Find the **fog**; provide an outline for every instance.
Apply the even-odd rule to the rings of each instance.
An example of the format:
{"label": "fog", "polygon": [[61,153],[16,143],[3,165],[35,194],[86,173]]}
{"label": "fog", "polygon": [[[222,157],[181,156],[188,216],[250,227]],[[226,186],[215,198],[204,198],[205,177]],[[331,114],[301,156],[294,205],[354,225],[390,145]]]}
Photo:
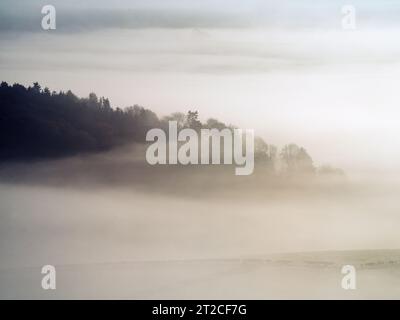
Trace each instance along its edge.
{"label": "fog", "polygon": [[[30,85],[36,81],[52,90],[72,91],[83,98],[91,92],[110,98],[112,107],[125,107],[139,104],[156,112],[160,117],[179,111],[197,110],[201,121],[211,117],[244,129],[252,129],[268,143],[280,146],[293,142],[304,147],[317,165],[329,164],[344,169],[346,176],[339,179],[315,178],[284,179],[270,176],[258,166],[251,177],[237,177],[230,166],[152,167],[144,162],[143,146],[131,146],[96,155],[83,155],[66,159],[0,165],[0,298],[377,298],[399,298],[398,272],[400,239],[398,231],[398,202],[400,169],[398,85],[400,79],[399,4],[392,1],[352,1],[357,11],[357,28],[351,31],[342,29],[342,1],[225,1],[181,1],[177,0],[127,1],[51,1],[57,10],[57,30],[44,31],[41,26],[43,0],[5,1],[0,3],[0,81]],[[359,288],[354,292],[342,290],[340,268],[346,264],[356,265]],[[56,292],[43,291],[40,286],[42,265],[56,265],[58,283]]]}
{"label": "fog", "polygon": [[[320,297],[335,298],[386,297],[395,295],[391,270],[387,275],[387,263],[392,271],[399,257],[398,251],[386,251],[400,247],[400,237],[397,230],[398,214],[397,198],[399,187],[395,180],[377,181],[372,178],[356,179],[298,179],[268,178],[258,167],[252,177],[235,177],[233,168],[217,166],[182,167],[166,166],[151,167],[140,160],[143,147],[136,146],[93,156],[82,156],[56,161],[3,165],[0,171],[0,239],[0,296],[4,298],[196,298],[277,298]],[[340,267],[346,264],[359,264],[360,275],[366,278],[363,289],[355,294],[348,294],[340,288]],[[52,295],[40,289],[40,267],[48,264],[56,266],[60,280],[56,292]],[[381,293],[370,277],[388,286],[386,295]],[[218,284],[220,288],[214,293],[209,287]],[[300,257],[295,252],[308,252],[308,256]]]}
{"label": "fog", "polygon": [[40,25],[42,1],[21,2],[17,7],[6,1],[1,4],[4,21],[0,26],[0,68],[3,80],[29,85],[37,81],[53,90],[71,90],[81,96],[86,96],[91,92],[108,97],[114,107],[124,107],[135,104],[143,105],[163,115],[178,111],[198,110],[201,118],[215,117],[243,128],[255,129],[267,142],[280,145],[291,142],[303,145],[319,163],[330,163],[355,173],[378,170],[399,172],[400,149],[393,146],[393,138],[399,135],[398,117],[399,45],[397,38],[399,27],[396,14],[400,6],[392,1],[356,1],[352,4],[357,8],[357,28],[351,32],[341,28],[342,14],[340,1],[302,2],[249,1],[243,2],[206,1],[200,4],[196,1],[153,1],[144,3],[137,1],[117,1],[111,10],[107,2],[89,1],[53,2],[58,10],[58,28],[46,33]]}

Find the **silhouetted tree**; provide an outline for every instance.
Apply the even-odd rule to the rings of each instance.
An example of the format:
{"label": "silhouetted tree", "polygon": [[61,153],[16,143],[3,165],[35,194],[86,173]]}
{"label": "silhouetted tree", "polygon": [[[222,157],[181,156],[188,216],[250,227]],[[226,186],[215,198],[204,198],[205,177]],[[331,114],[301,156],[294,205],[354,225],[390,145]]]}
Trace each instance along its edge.
{"label": "silhouetted tree", "polygon": [[96,94],[91,93],[88,98],[79,98],[70,91],[57,93],[46,88],[42,90],[38,82],[27,88],[17,83],[10,87],[5,81],[0,84],[0,160],[23,159],[58,157],[80,153],[106,150],[121,144],[131,142],[141,142],[145,140],[145,134],[150,128],[159,126],[158,117],[151,111],[135,105],[132,110],[112,109],[109,100],[103,97],[98,99]]}
{"label": "silhouetted tree", "polygon": [[185,122],[185,126],[188,128],[194,129],[194,130],[198,131],[202,128],[202,124],[201,123],[198,119],[198,111],[193,111],[193,112],[189,110],[186,116]]}
{"label": "silhouetted tree", "polygon": [[179,112],[175,112],[170,115],[163,117],[162,122],[163,122],[163,126],[164,128],[168,128],[168,122],[171,121],[176,121],[179,130],[183,128],[185,125],[186,117],[184,113]]}
{"label": "silhouetted tree", "polygon": [[[228,125],[210,117],[204,125],[198,118],[198,111],[189,111],[186,115],[182,113],[175,113],[165,117],[160,121],[155,113],[138,105],[131,106],[125,109],[117,108],[112,108],[109,100],[103,97],[99,99],[95,93],[90,93],[88,98],[79,98],[70,91],[51,92],[47,87],[43,90],[39,83],[35,82],[32,87],[25,87],[19,84],[8,85],[5,81],[0,83],[0,161],[9,160],[61,157],[81,153],[103,151],[123,144],[135,142],[145,142],[146,133],[152,128],[168,128],[168,121],[177,121],[179,130],[185,128],[191,128],[198,131],[202,128],[217,129],[221,130],[227,128],[233,130],[234,126]],[[291,144],[283,148],[280,155],[283,171],[287,173],[314,173],[315,170],[311,158],[304,148]],[[255,160],[263,164],[275,171],[277,156],[277,149],[258,137],[255,142]],[[327,172],[327,168],[320,171]]]}
{"label": "silhouetted tree", "polygon": [[277,168],[277,149],[276,147],[272,145],[268,145],[261,137],[255,137],[255,146],[254,144],[255,151],[255,161],[259,163],[264,165],[264,167],[268,168],[271,173],[275,172]]}
{"label": "silhouetted tree", "polygon": [[216,129],[221,130],[227,128],[227,126],[223,123],[219,121],[218,120],[213,118],[209,118],[206,122],[205,127],[211,129]]}
{"label": "silhouetted tree", "polygon": [[283,173],[290,174],[288,175],[301,173],[304,174],[311,174],[315,172],[315,168],[314,168],[312,159],[308,154],[305,149],[300,147],[295,144],[290,144],[283,147],[281,151],[280,156],[282,168]]}

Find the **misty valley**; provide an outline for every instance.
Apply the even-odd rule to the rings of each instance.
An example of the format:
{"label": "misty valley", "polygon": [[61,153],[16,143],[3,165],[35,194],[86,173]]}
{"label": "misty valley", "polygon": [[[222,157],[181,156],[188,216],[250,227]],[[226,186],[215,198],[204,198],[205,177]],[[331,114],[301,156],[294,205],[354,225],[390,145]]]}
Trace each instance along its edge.
{"label": "misty valley", "polygon": [[[397,230],[392,222],[397,216],[396,202],[399,186],[394,180],[379,185],[371,177],[365,180],[331,176],[273,176],[268,169],[256,164],[254,175],[236,177],[230,166],[152,166],[143,161],[147,146],[135,144],[100,153],[27,163],[2,164],[0,171],[0,209],[1,213],[0,234],[1,269],[0,276],[1,297],[72,298],[195,298],[237,299],[244,298],[350,298],[395,297],[397,293],[399,251],[394,250],[399,239]],[[57,271],[57,291],[43,291],[38,285],[41,265],[53,264]],[[349,264],[357,266],[357,289],[346,291],[341,288],[341,267]],[[386,289],[381,294],[376,291],[377,285]]]}
{"label": "misty valley", "polygon": [[[398,220],[397,196],[399,189],[398,179],[393,175],[384,179],[371,174],[354,176],[334,166],[317,164],[305,148],[293,143],[277,147],[258,136],[248,135],[243,140],[234,135],[236,128],[215,119],[201,120],[197,111],[178,112],[160,118],[150,110],[136,105],[125,109],[112,108],[108,99],[92,94],[87,98],[79,98],[71,92],[52,92],[36,83],[28,87],[3,82],[0,87],[0,131],[2,139],[0,174],[0,298],[133,298],[137,299],[176,298],[238,299],[249,298],[347,298],[396,297],[399,285],[400,238],[394,221]],[[57,289],[47,291],[38,286],[41,266],[52,265],[57,273]],[[358,290],[343,290],[341,268],[346,265],[355,266]],[[254,170],[244,175],[235,175],[236,169],[245,169],[250,164]],[[176,139],[168,144],[172,128]],[[207,145],[202,139],[203,132],[207,132]]]}

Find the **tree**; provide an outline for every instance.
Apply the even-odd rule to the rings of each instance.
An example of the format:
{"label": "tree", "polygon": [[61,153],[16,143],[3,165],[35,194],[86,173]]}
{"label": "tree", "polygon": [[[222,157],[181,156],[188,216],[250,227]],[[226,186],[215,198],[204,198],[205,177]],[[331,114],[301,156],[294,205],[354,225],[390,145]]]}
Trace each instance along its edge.
{"label": "tree", "polygon": [[315,172],[315,168],[314,168],[312,159],[304,148],[301,148],[295,144],[290,144],[283,147],[280,154],[280,158],[282,166],[282,171],[289,175],[302,173],[303,174],[310,174]]}
{"label": "tree", "polygon": [[46,88],[42,90],[38,82],[27,88],[19,84],[10,85],[3,81],[0,86],[0,161],[9,160],[58,157],[76,154],[82,152],[93,152],[106,150],[125,143],[140,142],[144,141],[146,133],[150,128],[161,126],[155,113],[142,107],[136,106],[125,111],[118,108],[114,110],[111,106],[107,98],[98,99],[96,94],[91,93],[88,98],[78,98],[69,89],[65,94],[61,91],[57,93]]}
{"label": "tree", "polygon": [[[50,93],[47,87],[43,90],[39,83],[35,82],[31,88],[16,83],[11,86],[4,82],[0,83],[0,161],[42,158],[52,158],[73,155],[84,152],[95,152],[107,150],[120,145],[135,142],[145,142],[146,133],[153,128],[168,128],[168,121],[177,121],[179,130],[186,128],[191,128],[198,131],[202,128],[215,129],[221,130],[227,128],[232,130],[236,127],[226,125],[216,119],[211,118],[203,125],[198,118],[198,111],[189,110],[186,115],[178,112],[164,118],[161,122],[154,112],[139,105],[135,105],[124,109],[112,107],[108,99],[103,97],[99,99],[95,93],[91,93],[88,98],[80,98],[73,94],[70,90]],[[288,144],[282,150],[279,157],[282,167],[282,171],[289,174],[300,173],[314,173],[315,169],[311,158],[305,149],[293,144]],[[255,138],[255,160],[265,164],[269,168],[276,170],[277,148],[268,144],[261,138]],[[320,173],[330,172],[325,168],[321,168]]]}
{"label": "tree", "polygon": [[176,121],[177,123],[178,130],[182,129],[185,125],[186,117],[184,113],[179,112],[175,112],[170,115],[166,116],[162,119],[163,124],[164,123],[163,127],[168,128],[168,122],[171,121]]}
{"label": "tree", "polygon": [[41,87],[38,82],[34,82],[33,84],[33,88],[32,88],[35,92],[39,92],[41,91]]}
{"label": "tree", "polygon": [[202,128],[202,124],[198,119],[198,111],[193,111],[193,112],[189,110],[186,116],[185,127],[193,129],[197,131],[198,131]]}
{"label": "tree", "polygon": [[205,126],[210,129],[215,129],[222,130],[228,127],[223,123],[219,121],[218,120],[213,118],[209,118],[206,122],[206,124]]}
{"label": "tree", "polygon": [[92,107],[97,107],[99,102],[98,103],[98,98],[96,94],[94,93],[90,93],[89,96],[89,106]]}
{"label": "tree", "polygon": [[254,147],[255,155],[255,161],[259,163],[265,167],[263,168],[267,168],[270,173],[275,173],[276,169],[277,153],[277,149],[276,147],[272,145],[268,145],[261,137],[255,137],[255,143]]}

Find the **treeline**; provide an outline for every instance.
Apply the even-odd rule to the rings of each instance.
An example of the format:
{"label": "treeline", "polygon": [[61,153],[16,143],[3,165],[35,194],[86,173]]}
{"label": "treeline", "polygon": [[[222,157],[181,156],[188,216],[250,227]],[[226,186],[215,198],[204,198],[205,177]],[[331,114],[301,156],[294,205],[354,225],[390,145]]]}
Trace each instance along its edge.
{"label": "treeline", "polygon": [[140,142],[145,140],[145,135],[148,130],[159,125],[159,119],[152,111],[136,106],[127,108],[123,110],[119,108],[112,109],[109,100],[103,97],[99,98],[92,92],[88,98],[79,98],[70,91],[64,92],[52,92],[47,88],[42,89],[38,82],[27,88],[19,84],[15,84],[11,86],[2,81],[0,87],[0,160],[9,160],[58,157],[73,155],[85,152],[93,152],[107,150],[116,146],[131,142]]}
{"label": "treeline", "polygon": [[[63,157],[84,153],[104,151],[125,144],[136,142],[141,143],[145,142],[146,133],[153,128],[168,128],[168,121],[172,120],[177,121],[179,128],[191,128],[197,130],[204,128],[211,128],[221,129],[233,127],[210,117],[204,124],[199,119],[197,111],[190,111],[186,114],[180,113],[174,113],[160,119],[154,112],[137,105],[125,108],[112,108],[108,99],[92,93],[86,98],[79,98],[70,91],[64,92],[52,92],[47,88],[42,88],[37,82],[28,87],[19,84],[9,85],[3,81],[0,86],[0,161],[26,160]],[[275,146],[268,144],[261,138],[257,137],[255,143],[255,159],[271,171],[289,173],[299,172],[312,173],[316,171],[311,158],[305,149],[293,144],[286,145],[279,152]],[[324,172],[329,173],[330,167],[324,167]]]}

